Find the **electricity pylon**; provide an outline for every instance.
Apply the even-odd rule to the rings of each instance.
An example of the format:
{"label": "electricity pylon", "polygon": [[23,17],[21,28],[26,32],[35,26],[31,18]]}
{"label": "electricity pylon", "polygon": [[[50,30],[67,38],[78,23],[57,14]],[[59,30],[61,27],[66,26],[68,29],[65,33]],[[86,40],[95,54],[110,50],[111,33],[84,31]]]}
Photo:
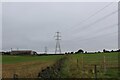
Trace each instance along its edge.
{"label": "electricity pylon", "polygon": [[55,55],[58,51],[61,55],[61,51],[60,42],[61,38],[60,40],[61,35],[60,37],[60,32],[56,32],[56,37],[55,35],[56,39],[55,38],[56,42],[56,44],[55,51]]}
{"label": "electricity pylon", "polygon": [[47,47],[45,47],[45,54],[47,54]]}

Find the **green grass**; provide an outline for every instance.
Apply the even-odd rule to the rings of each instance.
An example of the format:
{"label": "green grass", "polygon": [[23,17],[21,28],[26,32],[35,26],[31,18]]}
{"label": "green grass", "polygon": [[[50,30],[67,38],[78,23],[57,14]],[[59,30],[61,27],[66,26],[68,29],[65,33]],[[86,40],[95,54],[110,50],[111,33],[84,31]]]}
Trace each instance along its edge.
{"label": "green grass", "polygon": [[111,60],[109,61],[114,61],[118,60],[118,53],[98,53],[96,54],[77,54],[73,55],[74,58],[81,59],[82,57],[82,55],[86,62],[87,61],[99,61],[104,59],[104,55],[105,57],[108,61]]}
{"label": "green grass", "polygon": [[[71,78],[94,78],[94,73],[90,72],[93,71],[94,71],[94,65],[97,65],[97,70],[99,71],[98,74],[98,78],[114,78],[118,77],[118,54],[120,53],[98,53],[96,54],[76,54],[68,55],[68,60],[66,61],[65,62],[63,66],[62,71],[60,73],[63,77],[64,78],[68,78],[66,77]],[[104,55],[105,57],[105,62],[107,70],[104,74]],[[82,58],[83,56],[83,60],[82,62]],[[78,64],[77,62],[78,59]]]}
{"label": "green grass", "polygon": [[35,78],[37,77],[39,72],[40,72],[44,69],[51,66],[56,63],[57,60],[63,57],[63,55],[50,55],[34,56],[30,56],[26,55],[26,56],[21,55],[23,56],[17,55],[18,56],[12,55],[3,55],[2,58],[2,65],[3,63],[2,68],[3,66],[2,71],[2,77],[5,78],[12,78],[14,73],[18,74],[19,78]]}
{"label": "green grass", "polygon": [[0,55],[0,64],[2,64],[2,55]]}
{"label": "green grass", "polygon": [[56,60],[60,59],[63,55],[56,55],[42,56],[19,56],[7,55],[3,55],[2,58],[2,64],[12,64],[22,62],[36,61],[49,61]]}
{"label": "green grass", "polygon": [[119,76],[118,73],[119,72],[118,69],[114,68],[108,68],[105,75],[110,78],[115,78]]}
{"label": "green grass", "polygon": [[[66,78],[94,78],[94,65],[97,65],[97,70],[99,71],[98,74],[98,78],[114,78],[118,77],[118,54],[120,53],[97,53],[95,54],[75,54],[67,55],[66,54],[67,58],[62,67],[62,70],[60,72],[61,77]],[[16,56],[10,55],[12,56],[8,55],[10,56],[3,55],[5,56],[2,56],[2,63],[5,64],[12,64],[24,62],[39,61],[48,61],[49,64],[49,61],[56,61],[64,56],[62,55],[57,55],[41,56]],[[105,73],[104,71],[104,55],[105,57],[105,61],[106,63],[105,62],[107,69]],[[82,62],[82,58],[83,56],[83,60]]]}

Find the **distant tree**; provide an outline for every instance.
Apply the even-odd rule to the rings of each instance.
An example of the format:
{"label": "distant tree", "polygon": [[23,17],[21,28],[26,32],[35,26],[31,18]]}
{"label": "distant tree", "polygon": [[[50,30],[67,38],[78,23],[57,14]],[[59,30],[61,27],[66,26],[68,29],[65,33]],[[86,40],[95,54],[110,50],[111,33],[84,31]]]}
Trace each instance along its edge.
{"label": "distant tree", "polygon": [[112,49],[111,52],[114,52]]}
{"label": "distant tree", "polygon": [[105,48],[104,50],[103,48],[103,52],[106,52]]}
{"label": "distant tree", "polygon": [[71,54],[74,54],[74,52],[71,52]]}
{"label": "distant tree", "polygon": [[101,53],[99,50],[98,53]]}
{"label": "distant tree", "polygon": [[67,52],[64,53],[67,54]]}
{"label": "distant tree", "polygon": [[67,53],[70,54],[70,52]]}
{"label": "distant tree", "polygon": [[103,49],[104,54],[105,53],[109,53],[110,51]]}
{"label": "distant tree", "polygon": [[76,52],[79,53],[83,53],[85,52],[81,49],[80,49]]}
{"label": "distant tree", "polygon": [[120,52],[120,49],[119,49],[115,52]]}

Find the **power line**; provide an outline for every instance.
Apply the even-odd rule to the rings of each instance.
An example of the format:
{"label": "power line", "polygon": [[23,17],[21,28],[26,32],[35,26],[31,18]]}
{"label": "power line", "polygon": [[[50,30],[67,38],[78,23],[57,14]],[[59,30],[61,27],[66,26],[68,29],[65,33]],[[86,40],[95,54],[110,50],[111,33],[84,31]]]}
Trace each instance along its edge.
{"label": "power line", "polygon": [[[107,15],[103,16],[105,17],[100,18],[92,23],[91,23],[88,25],[81,27],[80,28],[84,30],[78,32],[81,32],[80,33],[86,30],[87,29],[88,29],[94,26],[91,26],[99,22],[104,20],[112,15],[116,14],[115,13],[119,12],[120,9],[119,9],[117,10],[116,10],[112,12]],[[76,30],[80,30],[78,28]],[[74,30],[73,28],[72,30]],[[77,32],[79,31],[75,31]],[[110,5],[110,4],[109,3],[109,5]],[[75,33],[74,34],[75,36]]]}
{"label": "power line", "polygon": [[[94,40],[99,39],[100,38],[100,40],[102,40],[106,38],[111,37],[111,36],[116,35],[119,33],[116,31],[111,33],[103,34],[103,35],[97,35],[97,36],[89,37],[90,38],[80,39],[78,40],[78,39],[73,39],[78,41],[75,41],[75,42],[79,42],[77,44],[79,44],[81,42],[81,43],[84,43],[87,44],[87,42],[89,42],[90,41],[91,44],[91,41],[90,40],[92,40],[92,42],[94,42]],[[66,42],[69,42],[68,40]],[[74,43],[73,41],[72,43]],[[86,41],[88,41],[86,42]],[[102,38],[101,37],[102,37]],[[117,38],[117,37],[116,37]],[[113,38],[112,38],[113,39]],[[106,39],[107,40],[107,39]],[[91,46],[92,46],[92,45]]]}
{"label": "power line", "polygon": [[[82,26],[84,27],[80,28],[84,30],[80,31],[80,33],[86,30],[87,29],[91,28],[92,27],[94,26],[91,26],[101,21],[105,20],[105,19],[119,11],[120,9],[119,9],[117,10],[116,10],[113,12],[107,15],[106,15],[103,17],[90,24],[86,26]],[[77,28],[77,30],[78,30],[78,29]],[[77,32],[77,31],[76,30],[76,32]],[[74,34],[75,36],[75,33]]]}
{"label": "power line", "polygon": [[110,3],[99,10],[84,20],[79,23],[79,24],[83,23],[93,17],[106,8],[112,4],[114,2],[112,2]]}
{"label": "power line", "polygon": [[55,54],[58,52],[61,54],[61,50],[60,43],[61,38],[60,40],[61,35],[60,37],[60,32],[56,32],[56,37],[55,35],[56,39],[56,43]]}
{"label": "power line", "polygon": [[113,24],[109,26],[104,27],[95,31],[95,32],[99,32],[105,30],[105,29],[109,30],[107,28],[111,29],[112,28],[119,25],[118,24],[118,23],[114,24]]}
{"label": "power line", "polygon": [[[100,33],[106,30],[110,30],[111,28],[115,28],[116,25],[116,29],[119,23],[116,23],[109,26],[103,27],[103,28],[98,29],[91,32],[95,32],[92,34]],[[77,34],[78,35],[78,37],[73,37],[75,39],[83,36],[83,32],[82,35]],[[89,33],[87,32],[88,35]],[[108,28],[110,28],[108,29]],[[86,36],[87,36],[87,35]],[[89,35],[88,36],[89,36]]]}
{"label": "power line", "polygon": [[[112,35],[114,35],[119,32],[116,31],[115,32],[107,33],[107,34],[96,35],[96,36],[88,37],[89,38],[79,39],[79,40],[78,39],[74,39],[74,40],[78,40],[78,41],[88,41],[88,40],[94,39],[94,40],[102,37],[103,38],[103,37],[108,37]],[[66,40],[68,42],[69,40]],[[73,39],[72,39],[73,40]]]}
{"label": "power line", "polygon": [[[115,24],[113,24],[109,26],[106,26],[107,27],[102,28],[95,31],[94,32],[100,33],[99,32],[105,31],[104,30],[109,30],[107,29],[108,27],[110,29],[116,26],[118,26],[118,23]],[[93,32],[93,31],[92,32]],[[89,33],[88,33],[89,34]],[[83,34],[82,35],[83,35]]]}
{"label": "power line", "polygon": [[[80,25],[88,20],[93,17],[106,8],[110,6],[113,2],[110,3],[99,10],[85,19],[80,22],[79,24],[73,26],[77,26]],[[72,25],[70,29],[73,27]]]}
{"label": "power line", "polygon": [[101,37],[102,35],[102,37],[105,36],[106,37],[107,35],[107,37],[112,35],[110,34],[115,34],[119,32],[117,32],[116,31],[111,33],[100,35],[91,37],[84,39],[79,40],[79,41],[83,41],[93,39],[97,38],[96,39]]}
{"label": "power line", "polygon": [[90,28],[91,26],[99,22],[104,20],[110,16],[116,13],[117,12],[119,11],[117,10],[113,12],[97,20],[90,24],[81,28],[86,29],[86,27]]}

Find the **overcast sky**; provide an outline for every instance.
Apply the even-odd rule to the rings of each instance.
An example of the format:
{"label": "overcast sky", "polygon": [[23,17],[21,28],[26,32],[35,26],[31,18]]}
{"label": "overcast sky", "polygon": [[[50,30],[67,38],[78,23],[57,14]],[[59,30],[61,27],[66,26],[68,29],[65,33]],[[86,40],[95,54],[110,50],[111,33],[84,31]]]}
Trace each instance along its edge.
{"label": "overcast sky", "polygon": [[77,51],[78,49],[82,49],[86,51],[96,51],[106,49],[117,49],[118,47],[118,25],[117,27],[118,21],[118,13],[117,11],[118,7],[117,3],[103,2],[20,2],[12,2],[14,3],[11,2],[7,3],[3,3],[2,8],[2,23],[3,27],[2,32],[2,38],[3,44],[2,46],[3,50],[10,50],[10,48],[17,49],[15,48],[24,49],[30,49],[34,50],[38,52],[44,52],[44,47],[47,46],[48,48],[48,52],[54,52],[55,50],[55,41],[56,43],[54,36],[57,31],[61,32],[61,46],[62,52],[71,51]]}

